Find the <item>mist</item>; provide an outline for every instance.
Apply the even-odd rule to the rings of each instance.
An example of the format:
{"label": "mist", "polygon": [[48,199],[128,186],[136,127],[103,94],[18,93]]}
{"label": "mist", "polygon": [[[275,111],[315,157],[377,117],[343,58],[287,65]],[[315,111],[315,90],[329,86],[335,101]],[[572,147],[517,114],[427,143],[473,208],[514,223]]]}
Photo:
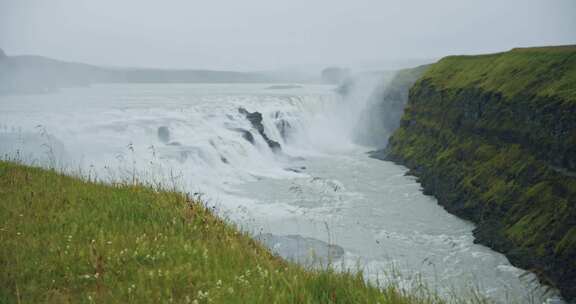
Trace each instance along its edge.
{"label": "mist", "polygon": [[569,0],[462,1],[458,0],[425,1],[421,0],[400,1],[306,1],[302,0],[282,1],[249,0],[245,1],[188,1],[178,0],[167,2],[152,1],[24,0],[1,0],[0,5],[0,47],[8,54],[36,54],[68,61],[81,62],[104,66],[246,70],[265,70],[287,68],[317,68],[329,65],[342,65],[370,69],[416,65],[448,55],[495,52],[523,46],[570,44],[576,42],[576,2]]}
{"label": "mist", "polygon": [[576,0],[355,0],[228,0],[0,0],[0,291],[0,303],[93,301],[104,303],[306,303],[327,302],[350,303],[576,303],[576,295]]}

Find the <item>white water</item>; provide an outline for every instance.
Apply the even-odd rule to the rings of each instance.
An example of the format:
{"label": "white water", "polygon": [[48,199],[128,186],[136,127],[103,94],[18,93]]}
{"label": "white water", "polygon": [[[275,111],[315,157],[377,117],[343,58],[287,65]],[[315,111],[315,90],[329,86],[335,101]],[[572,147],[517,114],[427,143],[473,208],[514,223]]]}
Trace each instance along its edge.
{"label": "white water", "polygon": [[[420,277],[432,288],[443,294],[455,293],[465,295],[474,289],[498,302],[537,303],[553,300],[555,292],[546,294],[533,275],[510,265],[504,256],[483,246],[473,244],[472,225],[445,212],[432,197],[423,195],[419,184],[411,177],[405,176],[406,169],[391,163],[371,159],[364,153],[371,148],[354,145],[354,137],[360,133],[355,127],[368,94],[357,94],[350,100],[341,100],[330,86],[306,86],[298,89],[270,90],[266,84],[133,84],[129,85],[101,85],[88,88],[65,89],[60,92],[42,95],[0,96],[0,153],[42,165],[51,164],[64,169],[105,180],[129,178],[133,175],[193,193],[198,191],[225,216],[256,233],[271,234],[275,237],[267,244],[286,256],[300,259],[311,246],[321,253],[321,247],[328,243],[342,247],[345,253],[333,263],[347,267],[362,267],[368,279],[386,281],[386,272],[397,269],[393,279],[408,287]],[[274,154],[244,116],[237,111],[239,107],[263,113],[266,135],[282,144],[282,154]],[[162,142],[157,133],[160,126],[169,128],[170,139]],[[238,129],[251,130],[255,144],[244,139]],[[286,138],[281,137],[281,120],[291,125]]]}

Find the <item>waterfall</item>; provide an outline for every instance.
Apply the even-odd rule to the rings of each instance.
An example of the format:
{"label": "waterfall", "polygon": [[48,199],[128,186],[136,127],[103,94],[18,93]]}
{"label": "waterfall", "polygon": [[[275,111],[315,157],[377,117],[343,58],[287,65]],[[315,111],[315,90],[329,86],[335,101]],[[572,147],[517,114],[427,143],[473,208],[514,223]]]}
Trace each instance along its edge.
{"label": "waterfall", "polygon": [[[375,74],[357,78],[346,94],[339,94],[333,86],[319,85],[270,89],[261,85],[101,85],[90,88],[67,89],[55,94],[8,96],[1,106],[0,117],[5,125],[20,128],[20,135],[5,130],[2,135],[1,153],[5,155],[26,152],[26,160],[41,164],[46,162],[46,148],[53,147],[57,158],[72,168],[93,168],[102,176],[109,175],[118,178],[135,173],[135,166],[147,176],[173,176],[177,170],[187,186],[220,191],[228,185],[263,177],[284,177],[297,174],[291,164],[292,160],[325,153],[338,153],[358,148],[358,144],[371,146],[378,131],[373,125],[367,125],[370,108],[381,102],[375,93],[382,83],[382,77]],[[246,115],[250,113],[262,118],[257,127]],[[49,137],[39,137],[38,125]],[[277,143],[281,149],[275,152],[270,143]],[[120,168],[114,174],[110,174],[111,168]]]}
{"label": "waterfall", "polygon": [[[122,85],[103,85],[90,88],[67,89],[55,94],[8,96],[1,106],[0,117],[6,127],[0,133],[0,152],[4,155],[26,152],[25,161],[45,164],[47,160],[45,150],[50,147],[58,159],[64,161],[63,166],[71,168],[92,168],[102,177],[118,178],[132,174],[137,170],[144,176],[173,176],[177,171],[187,185],[194,185],[194,188],[223,190],[227,185],[264,177],[284,177],[297,174],[291,167],[292,160],[322,153],[331,153],[355,148],[354,128],[361,116],[361,108],[365,103],[359,95],[343,98],[330,86],[322,85],[273,90],[253,85],[147,85],[143,87]],[[261,115],[261,131],[239,109]],[[278,143],[281,149],[275,152],[270,146],[270,141]],[[119,168],[112,175],[111,168]],[[41,131],[50,135],[40,136]]]}

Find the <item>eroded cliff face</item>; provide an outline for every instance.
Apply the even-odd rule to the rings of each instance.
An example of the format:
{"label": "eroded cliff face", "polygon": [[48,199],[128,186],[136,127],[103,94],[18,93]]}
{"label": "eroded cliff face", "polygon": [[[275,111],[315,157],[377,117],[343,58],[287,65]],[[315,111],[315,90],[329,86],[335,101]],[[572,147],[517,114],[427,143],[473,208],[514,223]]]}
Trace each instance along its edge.
{"label": "eroded cliff face", "polygon": [[405,165],[418,177],[426,194],[433,194],[448,211],[478,223],[475,232],[476,240],[506,254],[513,264],[536,272],[543,281],[559,288],[566,298],[576,298],[576,47],[519,49],[495,55],[449,57],[432,66],[410,90],[409,99],[399,127],[390,139],[386,152],[387,158]]}

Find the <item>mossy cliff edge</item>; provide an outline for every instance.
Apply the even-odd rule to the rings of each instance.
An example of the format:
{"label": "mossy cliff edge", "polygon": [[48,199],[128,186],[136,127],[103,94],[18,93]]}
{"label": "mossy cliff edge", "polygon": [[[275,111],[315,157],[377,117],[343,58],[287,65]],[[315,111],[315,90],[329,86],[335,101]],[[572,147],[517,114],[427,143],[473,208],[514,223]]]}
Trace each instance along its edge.
{"label": "mossy cliff edge", "polygon": [[456,56],[446,57],[430,67],[409,91],[409,99],[399,127],[390,139],[386,152],[387,158],[407,166],[423,185],[425,193],[434,195],[448,211],[479,224],[474,232],[477,241],[506,254],[513,264],[536,272],[543,281],[559,288],[568,300],[576,297],[576,46],[513,49],[504,53],[476,56]]}

